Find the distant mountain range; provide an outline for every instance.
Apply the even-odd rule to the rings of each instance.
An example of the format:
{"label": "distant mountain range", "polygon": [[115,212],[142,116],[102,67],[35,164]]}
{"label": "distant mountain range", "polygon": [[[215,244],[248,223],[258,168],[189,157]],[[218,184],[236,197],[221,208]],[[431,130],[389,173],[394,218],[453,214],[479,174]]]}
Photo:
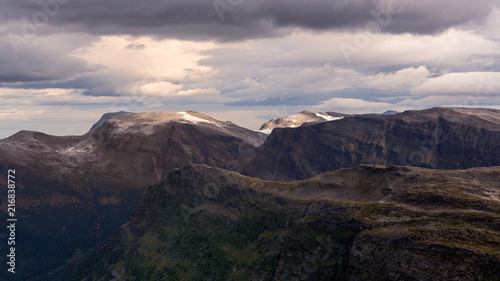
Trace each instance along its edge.
{"label": "distant mountain range", "polygon": [[241,171],[247,175],[269,180],[284,180],[305,179],[321,173],[363,164],[393,165],[414,166],[441,169],[464,169],[474,167],[500,166],[500,111],[491,109],[434,108],[420,111],[405,111],[404,113],[388,115],[361,115],[346,117],[336,121],[305,124],[298,128],[275,128],[265,143],[257,149],[252,161],[246,162]]}
{"label": "distant mountain range", "polygon": [[[271,133],[272,130],[276,128],[294,128],[299,127],[305,124],[320,123],[337,120],[339,120],[345,117],[351,117],[356,115],[354,114],[347,114],[335,112],[323,112],[307,111],[303,111],[299,113],[294,115],[273,119],[263,124],[259,130],[265,133]],[[389,110],[381,114],[384,115],[390,115],[397,114],[400,112]]]}
{"label": "distant mountain range", "polygon": [[[356,115],[327,112],[304,111],[296,115],[275,119],[264,124],[260,131],[254,131],[193,111],[177,112],[107,113],[83,136],[56,137],[37,132],[23,131],[0,141],[0,184],[6,184],[7,169],[15,168],[18,172],[18,212],[24,222],[19,224],[18,235],[24,244],[19,249],[19,267],[24,269],[13,280],[51,280],[63,272],[83,277],[82,269],[78,264],[86,252],[106,239],[121,225],[128,221],[149,186],[171,176],[172,170],[188,165],[203,164],[220,169],[236,171],[255,178],[237,177],[247,183],[265,184],[256,179],[275,180],[300,180],[344,168],[352,168],[361,164],[389,166],[393,165],[455,170],[476,167],[500,166],[500,111],[490,109],[434,108],[428,110],[386,114]],[[219,204],[253,204],[253,198],[232,194],[232,200]],[[202,173],[215,173],[226,179],[225,171],[206,168],[191,168]],[[124,248],[138,246],[145,241],[135,241],[148,232],[149,228],[130,237],[134,243]],[[497,192],[491,178],[489,191],[480,191],[488,201]],[[0,213],[7,209],[6,194],[0,194]],[[195,191],[187,188],[182,195],[192,198],[194,204],[200,194],[190,194]],[[210,190],[218,186],[219,182],[192,187]],[[247,210],[259,216],[266,216],[265,212],[259,215],[261,208]],[[116,243],[122,243],[123,229],[118,231]],[[121,274],[121,261],[117,261],[114,270]],[[463,204],[452,197],[447,204]],[[243,245],[231,245],[242,251],[248,251]],[[98,270],[89,280],[99,275],[110,277]],[[88,264],[95,256],[87,255],[84,264]],[[433,170],[418,170],[418,177]],[[337,194],[339,200],[354,200]],[[1,243],[0,252],[6,252],[6,245]],[[125,258],[124,253],[116,253],[117,259]],[[267,276],[263,268],[256,276]],[[0,279],[11,278],[2,271]],[[414,195],[415,204],[424,204]],[[368,227],[365,221],[361,222],[357,226]],[[71,271],[62,265],[73,264]],[[164,223],[164,218],[157,214],[159,222]],[[219,247],[212,255],[222,254]],[[283,198],[291,197],[285,189]],[[186,246],[183,251],[197,251]],[[130,270],[130,265],[123,264],[123,269]],[[0,262],[5,263],[5,255],[1,255]],[[456,174],[441,172],[447,177]],[[108,251],[98,253],[108,257]],[[102,265],[110,269],[113,263]],[[368,202],[380,200],[376,196]],[[137,217],[128,224],[137,223]],[[213,223],[199,221],[200,225]],[[218,206],[213,211],[219,215]],[[291,267],[295,263],[284,262]],[[465,226],[471,222],[463,220]]]}

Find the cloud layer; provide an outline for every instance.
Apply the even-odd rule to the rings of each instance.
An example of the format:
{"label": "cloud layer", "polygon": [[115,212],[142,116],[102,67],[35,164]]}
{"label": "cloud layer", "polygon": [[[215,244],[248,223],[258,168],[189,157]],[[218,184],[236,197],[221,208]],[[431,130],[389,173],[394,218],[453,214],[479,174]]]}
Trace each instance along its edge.
{"label": "cloud layer", "polygon": [[[241,119],[233,121],[257,127],[268,117],[274,118],[306,109],[360,113],[424,108],[443,105],[500,107],[500,8],[497,0],[472,1],[465,0],[420,1],[404,0],[256,0],[160,1],[30,0],[2,2],[0,15],[0,120],[4,124],[0,129],[0,138],[22,129],[47,130],[50,134],[83,133],[102,113],[112,111],[181,110],[192,109]],[[62,117],[64,113],[72,114],[71,118]]]}
{"label": "cloud layer", "polygon": [[473,21],[480,21],[489,15],[497,1],[493,0],[485,0],[472,2],[468,0],[423,0],[419,1],[407,0],[369,0],[361,1],[339,0],[257,0],[253,1],[235,0],[200,0],[144,1],[122,0],[105,1],[89,0],[46,0],[40,1],[31,0],[4,2],[0,17],[11,23],[19,23],[24,18],[33,23],[48,23],[45,33],[50,30],[81,31],[97,35],[125,34],[146,35],[155,35],[167,37],[181,37],[185,39],[207,39],[214,38],[222,40],[237,40],[245,38],[268,37],[281,33],[283,28],[298,27],[314,30],[327,30],[336,29],[353,30],[359,28],[365,28],[367,24],[374,20],[380,24],[382,31],[392,33],[414,33],[429,34],[442,31],[448,28]]}

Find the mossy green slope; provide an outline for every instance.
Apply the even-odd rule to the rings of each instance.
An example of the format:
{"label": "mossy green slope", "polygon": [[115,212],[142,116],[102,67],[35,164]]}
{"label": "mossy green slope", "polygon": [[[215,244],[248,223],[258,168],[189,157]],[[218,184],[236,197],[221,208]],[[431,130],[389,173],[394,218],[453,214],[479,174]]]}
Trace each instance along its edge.
{"label": "mossy green slope", "polygon": [[194,165],[175,170],[165,179],[151,187],[130,221],[119,229],[107,242],[95,249],[65,274],[63,280],[500,280],[500,168],[481,168],[462,171],[444,171],[415,168],[362,166],[320,175],[309,180],[296,182],[268,182],[242,176],[236,173],[200,165]]}

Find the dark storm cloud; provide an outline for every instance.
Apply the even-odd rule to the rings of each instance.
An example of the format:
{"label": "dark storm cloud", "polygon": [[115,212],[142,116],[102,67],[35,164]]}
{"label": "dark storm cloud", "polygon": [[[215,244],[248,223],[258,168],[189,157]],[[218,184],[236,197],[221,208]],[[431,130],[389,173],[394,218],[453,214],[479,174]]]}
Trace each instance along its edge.
{"label": "dark storm cloud", "polygon": [[89,64],[84,60],[68,55],[57,50],[52,50],[28,44],[20,46],[20,52],[17,53],[13,52],[8,40],[3,40],[0,44],[0,83],[32,82],[43,81],[57,81],[69,79],[73,76],[86,72],[97,70],[99,66]]}
{"label": "dark storm cloud", "polygon": [[[24,17],[33,23],[37,20],[42,23],[47,22],[47,28],[39,32],[50,32],[56,30],[78,30],[98,34],[131,34],[136,35],[145,34],[162,36],[198,39],[217,38],[223,40],[229,40],[278,35],[280,27],[300,27],[316,30],[366,28],[367,23],[374,21],[379,23],[383,31],[397,33],[407,32],[416,33],[431,33],[471,21],[481,20],[489,14],[497,1],[493,0],[472,1],[468,0],[414,0],[367,0],[361,1],[339,0],[175,0],[168,1],[103,0],[48,0],[12,1],[4,2],[0,17],[16,23]],[[45,21],[43,13],[48,16]]]}

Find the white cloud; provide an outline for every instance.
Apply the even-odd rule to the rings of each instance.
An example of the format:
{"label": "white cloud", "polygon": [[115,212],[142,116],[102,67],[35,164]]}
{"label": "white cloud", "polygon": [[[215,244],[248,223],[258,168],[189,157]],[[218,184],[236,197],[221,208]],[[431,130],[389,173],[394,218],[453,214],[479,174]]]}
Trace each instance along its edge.
{"label": "white cloud", "polygon": [[401,90],[405,89],[410,89],[421,84],[425,82],[429,75],[431,74],[427,68],[423,66],[416,68],[408,68],[402,69],[393,73],[380,73],[366,77],[365,80],[364,87],[369,88],[373,88],[383,90],[394,90],[396,89]]}
{"label": "white cloud", "polygon": [[438,96],[426,96],[419,99],[406,99],[400,102],[396,103],[366,101],[361,99],[343,98],[333,98],[322,103],[322,104],[310,108],[311,110],[320,111],[333,111],[345,113],[363,114],[366,113],[381,113],[389,110],[393,110],[401,112],[407,110],[416,110],[437,107],[484,107],[500,109],[500,96],[485,96],[463,95],[440,95]]}
{"label": "white cloud", "polygon": [[488,18],[481,22],[477,22],[464,24],[461,28],[466,29],[470,29],[474,30],[478,34],[484,36],[484,37],[497,42],[500,40],[500,8],[494,8]]}
{"label": "white cloud", "polygon": [[6,121],[19,120],[26,121],[30,120],[34,117],[38,117],[47,112],[46,111],[46,110],[41,109],[35,110],[27,109],[13,108],[9,108],[7,109],[0,109],[0,120],[5,122]]}
{"label": "white cloud", "polygon": [[176,93],[177,95],[182,96],[215,96],[220,95],[220,91],[216,90],[218,89],[208,88],[210,89],[193,89],[180,91]]}
{"label": "white cloud", "polygon": [[416,87],[412,90],[412,94],[417,95],[456,95],[460,94],[475,95],[500,95],[500,72],[467,72],[465,73],[451,73],[441,76],[429,79],[421,85]]}
{"label": "white cloud", "polygon": [[394,104],[383,102],[378,102],[366,101],[361,99],[345,98],[333,98],[328,100],[317,106],[311,107],[312,110],[321,111],[333,111],[345,113],[355,113],[359,114],[366,113],[381,113],[388,110],[405,111],[403,110],[411,109],[411,107]]}
{"label": "white cloud", "polygon": [[492,67],[500,55],[500,48],[498,42],[482,36],[471,30],[452,29],[436,35],[392,34],[379,34],[370,38],[370,43],[364,48],[360,48],[358,53],[353,55],[351,63],[347,62],[339,47],[342,43],[354,42],[357,35],[353,33],[334,31],[311,33],[297,28],[291,35],[280,38],[271,38],[219,45],[210,52],[210,57],[201,61],[202,64],[213,68],[214,72],[200,87],[213,87],[234,98],[239,99],[257,100],[265,98],[277,98],[299,93],[305,94],[338,90],[349,88],[371,88],[387,91],[409,91],[426,82],[429,77],[448,73],[482,71]]}
{"label": "white cloud", "polygon": [[[206,66],[200,66],[197,62],[207,57],[202,53],[214,48],[215,44],[210,42],[204,42],[184,41],[171,39],[157,40],[150,37],[141,37],[137,38],[128,36],[104,36],[98,41],[89,46],[75,50],[74,55],[91,63],[103,65],[105,68],[101,72],[108,75],[115,76],[123,76],[127,78],[136,80],[145,79],[160,81],[180,82],[186,79],[193,80],[199,79],[207,75],[211,72],[211,68]],[[131,43],[135,46],[144,46],[141,48],[130,48]]]}
{"label": "white cloud", "polygon": [[[469,69],[480,69],[490,65],[484,65],[479,62],[472,62],[471,58],[480,56],[485,57],[491,56],[495,57],[500,53],[499,43],[483,37],[470,30],[460,30],[452,28],[440,34],[434,35],[420,35],[404,34],[398,35],[380,34],[370,38],[366,47],[358,46],[356,52],[350,58],[352,62],[347,65],[358,66],[404,65],[425,65],[453,71]],[[342,34],[346,39],[342,42],[356,45],[356,39],[359,34]]]}
{"label": "white cloud", "polygon": [[[160,39],[147,36],[135,37],[120,35],[98,37],[87,35],[79,39],[78,34],[36,35],[32,40],[34,48],[25,46],[28,58],[36,58],[37,64],[48,61],[47,72],[51,78],[46,89],[14,89],[0,88],[0,121],[15,115],[21,130],[38,121],[41,113],[47,122],[62,123],[59,112],[81,112],[77,117],[92,123],[104,112],[123,110],[131,111],[208,109],[210,113],[224,112],[223,103],[247,101],[285,101],[289,97],[322,96],[308,104],[323,103],[311,109],[362,113],[421,108],[444,105],[499,106],[500,86],[500,53],[498,19],[500,11],[496,8],[484,25],[476,23],[447,30],[441,33],[429,35],[407,34],[380,34],[370,37],[367,46],[358,49],[348,62],[339,48],[343,43],[354,44],[359,33],[344,31],[315,31],[290,27],[286,37],[264,38],[235,42],[193,41],[170,39]],[[12,54],[0,53],[0,62],[9,62],[18,73],[30,79],[43,77],[43,68],[29,67],[23,70],[20,65],[30,65],[22,58],[8,58]],[[230,114],[232,121],[244,123],[251,110],[259,110],[255,107],[241,107]],[[375,90],[369,101],[354,96],[359,88]],[[50,82],[69,82],[61,86],[69,89],[54,89]],[[73,130],[72,125],[60,126],[58,130]],[[55,60],[45,54],[58,54],[61,60]],[[9,73],[9,66],[5,65],[0,73]],[[92,118],[82,112],[92,112]],[[247,113],[237,115],[238,109]],[[27,112],[26,117],[21,117],[21,112]],[[258,118],[252,114],[255,123]]]}
{"label": "white cloud", "polygon": [[139,81],[128,85],[119,90],[120,93],[131,95],[135,95],[156,96],[160,97],[163,96],[168,96],[173,95],[182,89],[183,86],[179,84],[175,84],[166,81],[152,82]]}
{"label": "white cloud", "polygon": [[0,106],[0,136],[5,137],[9,136],[21,130],[28,130],[41,131],[49,134],[60,135],[81,135],[88,131],[91,125],[97,121],[103,112],[108,112],[115,111],[112,105],[117,99],[117,97],[100,97],[86,96],[82,95],[83,90],[73,89],[18,89],[0,88],[0,98],[3,102]]}
{"label": "white cloud", "polygon": [[[311,66],[328,63],[340,68],[375,67],[395,65],[420,66],[447,68],[451,70],[472,67],[480,68],[484,66],[472,64],[469,58],[475,56],[497,56],[500,51],[498,42],[477,33],[473,30],[462,30],[453,28],[441,33],[432,35],[401,34],[397,35],[380,33],[369,36],[366,44],[356,44],[360,36],[364,36],[364,32],[357,33],[333,31],[311,33],[304,30],[297,29],[291,34],[285,37],[264,39],[247,41],[236,44],[218,46],[224,49],[214,53],[215,57],[208,60],[213,65],[232,65],[240,63],[250,68],[257,67],[270,67]],[[344,44],[352,44],[359,52],[352,55],[351,62],[347,61],[340,48]]]}
{"label": "white cloud", "polygon": [[401,102],[397,103],[397,105],[408,107],[415,109],[423,109],[427,108],[443,106],[454,107],[475,107],[500,108],[500,96],[496,95],[488,96],[464,95],[437,95],[425,96],[421,98],[417,99],[407,99]]}

